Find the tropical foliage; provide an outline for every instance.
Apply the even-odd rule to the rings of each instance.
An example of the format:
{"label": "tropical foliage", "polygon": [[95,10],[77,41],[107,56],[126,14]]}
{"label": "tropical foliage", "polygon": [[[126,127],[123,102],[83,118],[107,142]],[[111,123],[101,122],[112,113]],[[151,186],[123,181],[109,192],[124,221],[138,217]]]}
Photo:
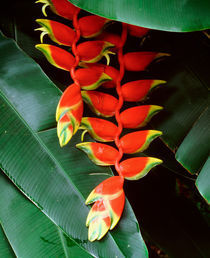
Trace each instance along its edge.
{"label": "tropical foliage", "polygon": [[[89,209],[84,203],[91,191],[104,180],[108,180],[113,174],[109,167],[99,167],[92,163],[75,145],[81,142],[81,131],[77,133],[65,147],[60,148],[56,133],[55,111],[61,96],[71,80],[69,73],[53,67],[34,46],[39,44],[39,32],[33,30],[38,28],[36,21],[43,23],[40,6],[31,1],[14,2],[13,5],[7,3],[0,16],[0,28],[3,34],[15,40],[9,39],[1,35],[0,42],[0,154],[1,175],[0,182],[2,193],[0,199],[0,256],[5,257],[115,257],[148,257],[148,251],[140,233],[139,225],[151,256],[158,247],[171,257],[209,257],[208,236],[209,215],[207,203],[210,199],[209,182],[209,106],[208,90],[209,86],[208,67],[209,45],[208,32],[178,33],[151,30],[143,41],[139,38],[129,36],[129,42],[126,46],[126,51],[149,51],[170,53],[171,57],[160,62],[152,64],[147,71],[135,72],[127,72],[127,81],[133,81],[139,78],[162,80],[167,83],[154,90],[143,103],[147,105],[153,104],[165,107],[158,116],[153,118],[152,123],[144,130],[162,138],[155,140],[143,154],[135,153],[133,157],[156,157],[164,162],[139,181],[126,183],[124,191],[129,200],[125,200],[125,208],[118,226],[112,230],[101,241],[92,243],[87,240],[88,233],[85,223]],[[163,23],[160,17],[168,5],[157,2],[156,11],[160,8],[158,14],[152,19],[146,5],[141,20],[133,13],[139,1],[133,1],[129,15],[124,15],[129,6],[125,3],[119,8],[113,0],[96,6],[94,1],[80,1],[81,8],[110,18],[156,29],[179,31],[189,31],[209,28],[209,20],[207,14],[208,4],[201,4],[197,13],[197,22],[193,22],[195,18],[194,11],[197,7],[188,2],[192,11],[185,19],[183,14],[190,11],[182,5],[179,15],[175,11],[173,2]],[[54,14],[50,10],[45,9],[50,18],[72,28],[71,22]],[[91,119],[82,119],[83,129],[90,128]],[[82,136],[89,142],[94,142],[87,134]],[[46,37],[43,42],[51,45],[51,40]],[[91,117],[91,112],[86,110],[86,117]],[[183,19],[176,23],[180,13]],[[113,30],[118,31],[117,25],[113,24]],[[176,14],[172,22],[170,13]],[[60,138],[61,146],[64,139]],[[126,103],[126,109],[131,105]],[[106,13],[99,13],[104,9]]]}

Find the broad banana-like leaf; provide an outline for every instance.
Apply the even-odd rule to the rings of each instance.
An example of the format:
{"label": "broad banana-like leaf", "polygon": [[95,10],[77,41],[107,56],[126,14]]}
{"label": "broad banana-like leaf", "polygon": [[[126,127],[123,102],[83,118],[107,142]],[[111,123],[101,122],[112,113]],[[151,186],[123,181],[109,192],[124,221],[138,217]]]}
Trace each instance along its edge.
{"label": "broad banana-like leaf", "polygon": [[209,185],[210,179],[210,172],[209,174],[210,168],[210,158],[208,158],[208,159],[204,165],[198,176],[196,181],[196,185],[199,191],[204,198],[209,204],[210,202],[210,189]]}
{"label": "broad banana-like leaf", "polygon": [[1,257],[10,258],[14,257],[14,258],[16,257],[12,248],[4,232],[1,223],[0,225],[0,253]]}
{"label": "broad banana-like leaf", "polygon": [[44,75],[36,63],[20,51],[12,40],[6,39],[1,36],[0,52],[2,53],[0,60],[0,108],[1,112],[0,121],[0,167],[5,173],[21,191],[69,237],[73,240],[90,254],[97,257],[117,256],[120,257],[130,256],[141,257],[147,257],[147,250],[140,233],[137,221],[128,202],[126,201],[123,217],[116,230],[111,231],[101,242],[91,243],[87,240],[87,230],[85,223],[89,209],[85,204],[85,199],[93,188],[102,181],[112,175],[110,169],[100,168],[96,166],[85,156],[81,156],[81,152],[74,147],[76,143],[80,141],[80,135],[74,138],[71,144],[61,149],[57,140],[54,115],[58,100],[61,94],[60,90]]}
{"label": "broad banana-like leaf", "polygon": [[[195,176],[199,174],[208,158],[210,151],[210,133],[209,129],[210,125],[210,117],[209,86],[210,80],[208,75],[209,53],[208,38],[201,34],[194,37],[193,48],[189,50],[188,49],[187,41],[183,39],[177,42],[177,50],[174,48],[174,55],[179,52],[180,57],[176,67],[173,67],[173,71],[166,68],[165,72],[171,75],[167,79],[167,87],[163,89],[161,88],[151,96],[151,101],[155,101],[157,104],[161,104],[164,108],[163,113],[160,113],[158,119],[151,120],[155,128],[163,132],[162,139],[175,154],[177,161],[188,171]],[[198,191],[202,187],[201,182],[198,186]],[[194,49],[196,50],[192,53],[192,49]],[[191,35],[187,37],[190,39]]]}
{"label": "broad banana-like leaf", "polygon": [[31,202],[29,201],[1,171],[0,178],[0,186],[1,190],[0,203],[1,208],[0,211],[0,218],[2,230],[0,231],[0,235],[4,236],[4,241],[9,247],[7,248],[8,252],[6,254],[6,247],[0,249],[1,257],[7,258],[8,257],[21,257],[25,258],[30,257],[71,257],[81,257],[88,258],[92,257],[63,233],[61,229],[57,226],[46,216]]}
{"label": "broad banana-like leaf", "polygon": [[[160,247],[170,257],[210,257],[209,240],[210,231],[209,226],[209,208],[203,199],[199,195],[193,181],[191,180],[184,180],[161,166],[156,167],[148,175],[137,182],[137,184],[128,184],[127,195],[131,203],[135,210],[135,214],[141,218],[141,229],[146,233],[144,239],[156,243],[156,246]],[[138,206],[135,206],[136,200],[136,196],[138,196]]]}
{"label": "broad banana-like leaf", "polygon": [[185,0],[155,0],[123,0],[119,1],[113,0],[107,1],[103,0],[97,1],[99,0],[68,0],[77,6],[87,11],[110,19],[119,21],[143,27],[162,30],[170,31],[183,32],[201,30],[210,28],[210,19],[209,15],[210,9],[210,2],[206,0],[201,1]]}

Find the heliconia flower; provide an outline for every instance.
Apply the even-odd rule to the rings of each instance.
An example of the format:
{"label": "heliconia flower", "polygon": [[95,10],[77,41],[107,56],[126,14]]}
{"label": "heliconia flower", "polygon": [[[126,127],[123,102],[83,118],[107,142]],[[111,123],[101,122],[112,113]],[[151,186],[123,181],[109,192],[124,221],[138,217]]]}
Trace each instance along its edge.
{"label": "heliconia flower", "polygon": [[85,64],[85,67],[92,68],[96,70],[97,70],[101,71],[103,68],[103,72],[113,79],[110,81],[103,82],[102,86],[105,88],[112,88],[116,87],[116,82],[119,76],[119,71],[114,67],[107,65],[99,63],[89,63]]}
{"label": "heliconia flower", "polygon": [[81,61],[87,63],[95,63],[97,62],[104,57],[106,57],[107,61],[107,65],[109,65],[110,59],[109,54],[115,54],[112,52],[108,50],[113,47],[114,47],[114,45],[108,42],[101,41],[97,40],[99,41],[88,41],[81,43],[77,46],[77,52],[79,56]]}
{"label": "heliconia flower", "polygon": [[38,19],[35,21],[43,27],[36,29],[42,31],[42,32],[40,36],[41,43],[43,43],[43,39],[44,35],[48,34],[52,41],[53,41],[61,45],[70,46],[72,46],[72,44],[75,38],[76,34],[74,30],[68,26],[65,25],[56,21],[54,21],[46,19]]}
{"label": "heliconia flower", "polygon": [[113,81],[108,81],[103,83],[102,86],[105,88],[112,88],[116,87],[116,82],[119,77],[119,71],[115,68],[111,66],[105,66],[105,68],[104,72],[113,79],[111,80]]}
{"label": "heliconia flower", "polygon": [[143,36],[147,35],[150,29],[142,27],[129,24],[127,24],[128,31],[131,36],[138,37],[143,37]]}
{"label": "heliconia flower", "polygon": [[[56,121],[58,121],[58,128],[57,126],[58,136],[60,141],[60,145],[63,146],[68,143],[68,142],[71,138],[70,135],[75,134],[78,129],[80,125],[83,113],[83,103],[79,86],[75,84],[71,84],[64,92],[58,104],[56,112]],[[68,135],[68,137],[66,136],[63,135]],[[67,130],[67,132],[64,131]]]}
{"label": "heliconia flower", "polygon": [[147,80],[142,80],[132,81],[122,85],[122,92],[124,100],[127,101],[133,102],[138,101],[142,101],[146,96],[149,92],[151,90],[157,86],[161,84],[163,84],[167,82],[163,80],[153,80],[145,79]]}
{"label": "heliconia flower", "polygon": [[[91,136],[94,139],[98,141],[105,142],[109,142],[114,141],[117,131],[118,127],[113,123],[109,121],[103,119],[91,117],[83,117],[81,123],[80,129],[84,129],[85,130],[84,133],[86,132],[88,132]],[[82,141],[83,139],[84,134],[82,136]]]}
{"label": "heliconia flower", "polygon": [[84,38],[90,38],[98,36],[103,30],[104,26],[109,22],[110,22],[110,20],[96,15],[90,15],[83,17],[79,19],[79,26],[81,34]]}
{"label": "heliconia flower", "polygon": [[76,145],[77,148],[83,151],[88,155],[89,159],[97,165],[103,166],[107,166],[114,165],[118,156],[118,151],[114,148],[113,147],[106,144],[93,142],[84,142]]}
{"label": "heliconia flower", "polygon": [[154,167],[162,163],[162,160],[156,158],[148,157],[136,157],[134,158],[126,159],[119,164],[120,168],[120,172],[122,176],[129,180],[137,180],[143,177]]}
{"label": "heliconia flower", "polygon": [[63,70],[70,71],[71,67],[73,66],[75,62],[75,58],[68,52],[67,51],[55,46],[47,44],[37,44],[35,47],[42,52],[50,63],[56,67],[59,68]]}
{"label": "heliconia flower", "polygon": [[43,3],[42,11],[45,16],[47,16],[45,10],[47,6],[50,6],[50,9],[56,14],[67,19],[72,20],[75,13],[76,12],[80,9],[72,4],[67,0],[39,0],[35,2],[38,3]]}
{"label": "heliconia flower", "polygon": [[114,116],[117,104],[118,104],[118,100],[114,97],[112,95],[100,92],[94,91],[83,91],[81,92],[83,100],[88,104],[91,109],[96,115],[106,117],[110,117]]}
{"label": "heliconia flower", "polygon": [[120,113],[120,118],[124,128],[139,128],[145,126],[156,113],[157,113],[164,108],[163,107],[155,105],[144,105],[140,106],[137,106],[129,108]]}
{"label": "heliconia flower", "polygon": [[119,35],[112,33],[106,32],[106,31],[104,32],[97,37],[97,40],[100,40],[108,42],[114,45],[114,48],[113,46],[112,51],[116,52],[119,47],[121,43],[121,37]]}
{"label": "heliconia flower", "polygon": [[144,130],[140,131],[129,133],[125,135],[120,139],[120,143],[123,150],[123,153],[130,154],[141,152],[148,148],[148,147],[153,140],[161,135],[162,135],[162,133],[161,131],[153,130]]}
{"label": "heliconia flower", "polygon": [[128,71],[142,71],[146,69],[149,64],[153,61],[166,56],[170,56],[170,54],[166,53],[148,52],[128,52],[130,53],[126,53],[123,57],[125,68]]}
{"label": "heliconia flower", "polygon": [[109,81],[113,79],[105,73],[104,72],[105,69],[102,67],[99,68],[101,69],[89,68],[85,68],[77,69],[75,73],[75,77],[78,81],[82,89],[88,90],[92,90],[96,89],[102,84],[107,81]]}
{"label": "heliconia flower", "polygon": [[71,114],[67,112],[59,120],[57,126],[57,135],[59,139],[60,146],[62,147],[68,143],[71,139],[73,135],[73,125],[71,119]]}
{"label": "heliconia flower", "polygon": [[82,98],[80,88],[79,86],[75,84],[72,84],[66,88],[61,97],[56,110],[56,121],[58,121],[65,113],[69,111],[76,110],[79,106],[83,106]]}
{"label": "heliconia flower", "polygon": [[123,189],[124,178],[119,176],[114,176],[105,180],[101,183],[91,192],[86,201],[87,205],[95,202],[90,211],[87,218],[86,222],[86,226],[89,227],[88,234],[88,238],[91,242],[96,240],[100,240],[108,231],[113,229],[117,224],[122,214],[124,208],[125,200],[125,195]]}

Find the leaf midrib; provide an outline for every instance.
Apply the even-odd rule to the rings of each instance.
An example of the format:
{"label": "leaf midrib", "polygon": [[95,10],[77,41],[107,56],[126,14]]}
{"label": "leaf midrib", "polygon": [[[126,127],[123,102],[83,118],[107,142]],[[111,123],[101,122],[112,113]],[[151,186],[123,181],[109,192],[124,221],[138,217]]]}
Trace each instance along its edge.
{"label": "leaf midrib", "polygon": [[[15,114],[21,121],[38,143],[39,143],[40,147],[44,149],[44,150],[55,163],[56,164],[57,164],[61,171],[65,171],[60,163],[54,156],[50,150],[48,149],[44,143],[40,138],[37,133],[33,131],[25,120],[19,113],[15,108],[4,94],[0,90],[0,94],[6,103],[12,110]],[[81,193],[71,179],[66,173],[62,173],[66,176],[65,177],[69,179],[71,183],[73,189],[77,194],[82,202],[86,201],[85,200],[84,196]],[[18,188],[23,194],[27,196],[27,198],[31,200],[39,209],[39,205],[35,202],[37,201],[31,199],[30,195],[26,193],[24,189],[18,187]],[[109,231],[108,233],[115,244],[117,248],[123,256],[125,256],[124,255],[120,248],[114,239],[111,233]],[[55,225],[60,228],[57,224],[55,224],[55,221],[50,218],[45,212],[43,212]],[[72,238],[68,235],[68,237],[78,245],[78,243]],[[81,246],[79,244],[79,247],[84,249],[87,252],[92,255],[89,251],[85,249]],[[13,181],[14,185],[15,183],[13,180],[13,178],[9,178]],[[6,175],[3,167],[2,169]],[[90,210],[88,207],[86,208],[89,210]]]}
{"label": "leaf midrib", "polygon": [[15,255],[17,258],[15,250],[14,251],[13,247],[10,242],[7,236],[3,227],[1,223],[1,220],[0,222],[0,231],[1,229],[4,235],[6,240],[7,240],[8,244],[13,252],[14,253],[14,257]]}

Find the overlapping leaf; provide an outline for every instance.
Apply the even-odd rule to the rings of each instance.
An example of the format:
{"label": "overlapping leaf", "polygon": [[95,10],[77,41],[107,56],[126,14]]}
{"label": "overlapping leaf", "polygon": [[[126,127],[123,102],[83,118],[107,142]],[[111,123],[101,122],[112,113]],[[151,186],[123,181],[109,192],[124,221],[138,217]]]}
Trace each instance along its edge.
{"label": "overlapping leaf", "polygon": [[172,0],[155,0],[157,1],[149,0],[141,0],[143,1],[135,0],[124,0],[118,1],[112,0],[108,1],[86,0],[80,0],[79,2],[76,0],[69,0],[69,1],[83,9],[92,13],[111,19],[123,22],[148,28],[170,31],[175,31],[179,32],[200,30],[210,28],[210,20],[209,16],[210,8],[210,2],[208,1],[178,0],[180,1]]}
{"label": "overlapping leaf", "polygon": [[2,229],[0,232],[0,236],[4,234],[4,240],[8,247],[6,253],[6,245],[4,249],[0,243],[1,248],[0,251],[1,257],[7,258],[8,257],[21,257],[25,258],[30,257],[69,257],[70,254],[75,257],[84,257],[88,258],[92,257],[69,238],[51,221],[21,193],[1,171],[0,178],[0,186],[1,190],[0,203],[1,207],[0,212],[0,218]]}
{"label": "overlapping leaf", "polygon": [[[1,63],[5,63],[0,69],[1,79],[0,87],[1,91],[0,103],[1,111],[0,124],[1,122],[0,145],[1,167],[4,171],[12,180],[25,194],[31,200],[57,225],[72,239],[79,245],[86,249],[89,253],[99,257],[103,256],[107,256],[107,252],[111,252],[110,256],[115,255],[122,257],[126,256],[147,257],[147,251],[137,226],[137,222],[131,208],[127,202],[123,217],[116,231],[109,233],[102,243],[90,243],[87,239],[87,229],[85,226],[86,217],[89,209],[84,205],[85,199],[93,187],[111,175],[110,169],[99,168],[92,164],[85,156],[81,157],[80,151],[73,148],[75,142],[62,150],[59,146],[56,134],[56,129],[46,130],[53,126],[55,126],[54,115],[57,103],[61,93],[43,74],[38,66],[29,58],[19,51],[15,45],[11,40],[6,40],[1,37]],[[26,76],[21,77],[24,72],[24,66],[19,64],[17,60],[21,60],[21,64],[25,64],[30,81],[25,85]],[[36,78],[40,82],[35,84],[33,78]],[[77,136],[74,141],[80,141]],[[41,130],[45,130],[42,132],[37,132]]]}

